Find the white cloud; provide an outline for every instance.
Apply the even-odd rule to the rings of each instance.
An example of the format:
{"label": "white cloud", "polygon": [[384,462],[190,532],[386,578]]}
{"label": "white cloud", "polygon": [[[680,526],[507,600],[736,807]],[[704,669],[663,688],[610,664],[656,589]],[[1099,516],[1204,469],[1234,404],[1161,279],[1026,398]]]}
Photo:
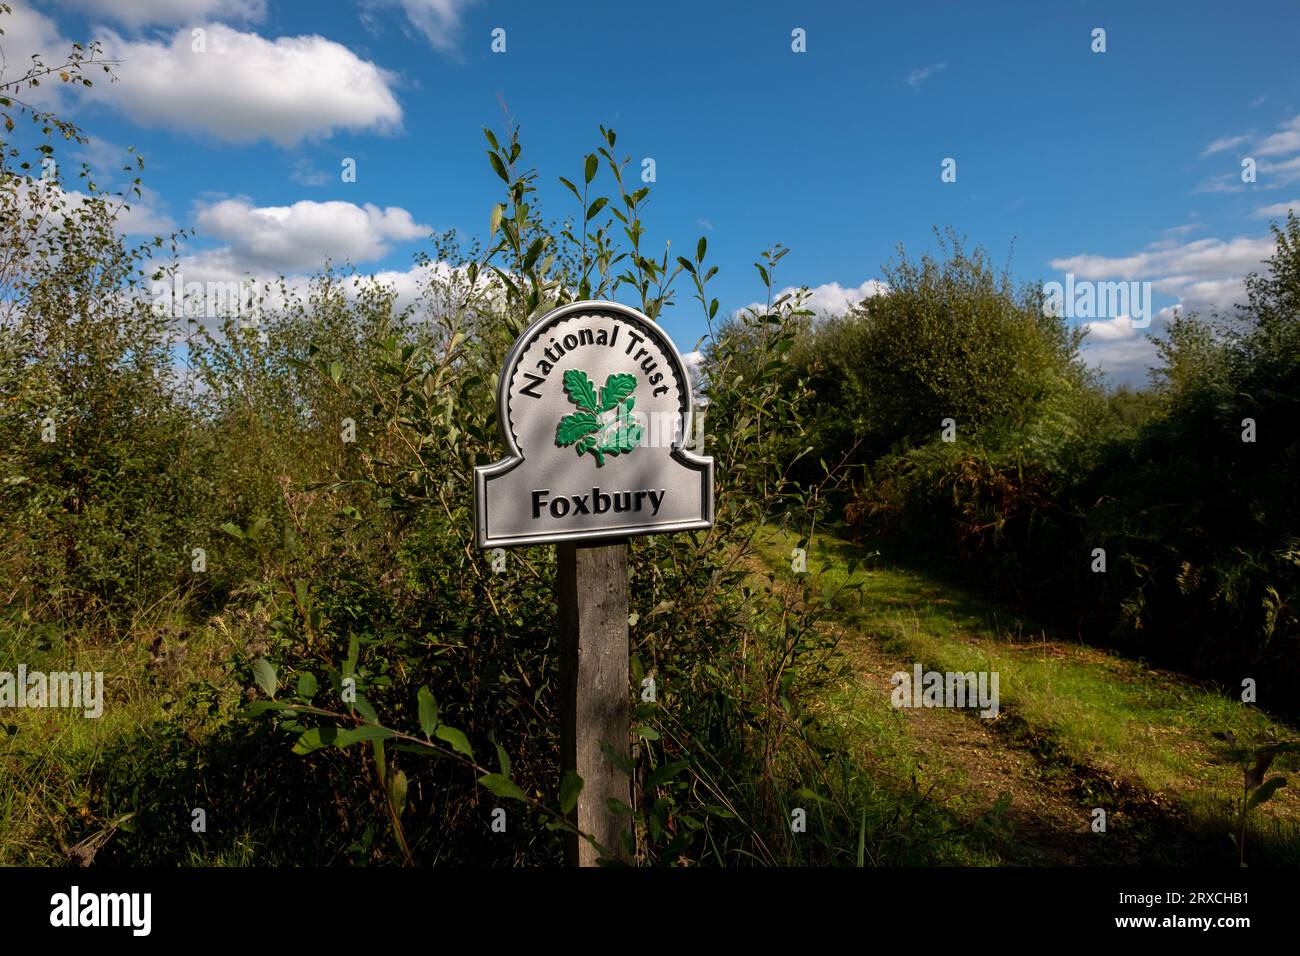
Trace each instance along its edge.
{"label": "white cloud", "polygon": [[1086,324],[1090,340],[1114,341],[1132,338],[1138,334],[1138,330],[1134,326],[1130,315],[1122,315],[1114,318],[1094,321]]}
{"label": "white cloud", "polygon": [[1238,193],[1244,191],[1245,185],[1240,182],[1237,176],[1229,174],[1224,176],[1201,183],[1194,189],[1192,193]]}
{"label": "white cloud", "polygon": [[148,24],[169,24],[192,23],[214,19],[230,19],[257,22],[265,18],[266,0],[61,0],[64,6],[78,9],[94,16],[114,20],[133,28]]}
{"label": "white cloud", "polygon": [[[62,38],[53,20],[37,11],[16,4],[9,15],[0,15],[0,28],[5,32],[0,38],[0,54],[4,55],[0,67],[0,82],[11,83],[27,73],[32,64],[32,55],[39,55],[48,67],[64,62],[62,58],[70,49],[70,43]],[[47,108],[57,101],[63,85],[52,77],[38,87],[9,92],[25,102]]]}
{"label": "white cloud", "polygon": [[1230,137],[1223,137],[1215,140],[1211,143],[1202,151],[1201,156],[1206,157],[1232,148],[1246,142],[1250,138],[1245,135],[1239,135]]}
{"label": "white cloud", "polygon": [[1281,124],[1278,132],[1273,133],[1260,142],[1255,148],[1256,153],[1267,156],[1278,155],[1300,152],[1300,114]]}
{"label": "white cloud", "polygon": [[300,157],[292,161],[291,165],[290,180],[300,185],[315,187],[324,186],[333,179],[330,174],[317,168],[311,160],[304,157]]}
{"label": "white cloud", "polygon": [[1261,161],[1258,166],[1258,170],[1261,175],[1266,176],[1271,185],[1279,186],[1287,184],[1300,179],[1300,155],[1283,162],[1277,163]]}
{"label": "white cloud", "polygon": [[1295,210],[1300,216],[1300,197],[1289,201],[1261,207],[1254,212],[1254,216],[1262,218],[1285,218],[1289,210]]}
{"label": "white cloud", "polygon": [[1149,369],[1158,363],[1155,345],[1148,336],[1166,327],[1173,314],[1173,309],[1162,309],[1155,316],[1150,327],[1142,330],[1134,329],[1126,317],[1090,323],[1088,336],[1083,347],[1083,357],[1089,364],[1100,367],[1112,384],[1126,384],[1132,386],[1142,386],[1149,381]]}
{"label": "white cloud", "polygon": [[914,70],[910,73],[907,79],[908,85],[914,88],[918,87],[926,80],[930,77],[946,70],[948,66],[947,62],[933,64]]}
{"label": "white cloud", "polygon": [[386,7],[400,7],[410,25],[435,49],[443,53],[453,53],[457,51],[463,24],[462,15],[466,9],[474,4],[477,0],[364,0],[363,18],[367,17],[366,11]]}
{"label": "white cloud", "polygon": [[[1210,143],[1202,153],[1204,157],[1241,146],[1241,154],[1257,158],[1257,170],[1260,178],[1258,188],[1275,188],[1300,179],[1300,113],[1280,123],[1276,131],[1259,139],[1254,133],[1219,138]],[[1234,172],[1211,177],[1196,187],[1193,193],[1238,193],[1248,188],[1240,180],[1240,173]]]}
{"label": "white cloud", "polygon": [[703,353],[697,349],[682,355],[682,359],[691,387],[692,394],[696,394],[703,383],[703,372],[702,368],[704,357]]}
{"label": "white cloud", "polygon": [[1240,237],[1229,240],[1205,239],[1184,243],[1166,241],[1149,246],[1143,251],[1124,257],[1109,257],[1086,254],[1050,260],[1051,268],[1064,272],[1072,272],[1080,279],[1165,279],[1180,277],[1193,281],[1199,277],[1219,277],[1241,275],[1259,268],[1262,260],[1272,255],[1274,248],[1272,237]]}
{"label": "white cloud", "polygon": [[156,191],[146,186],[140,186],[141,193],[140,197],[128,196],[118,216],[118,226],[124,234],[130,236],[169,236],[177,227],[176,221],[160,209],[161,198]]}
{"label": "white cloud", "polygon": [[[170,309],[177,319],[187,316],[212,330],[225,314],[249,322],[271,311],[287,308],[294,299],[308,302],[317,273],[297,273],[283,276],[231,267],[229,258],[219,250],[180,257],[176,273],[149,284],[146,294],[155,305]],[[349,302],[355,301],[360,291],[375,284],[392,290],[395,313],[411,308],[411,322],[427,321],[449,307],[446,295],[430,288],[436,282],[456,278],[458,297],[468,286],[466,271],[442,261],[420,263],[408,269],[374,272],[334,273],[334,283]],[[490,302],[500,302],[500,284],[491,276],[478,276],[477,289]],[[178,322],[175,330],[183,338],[184,323]]]}
{"label": "white cloud", "polygon": [[273,40],[218,24],[206,25],[206,52],[194,52],[189,28],[178,30],[169,42],[126,40],[110,31],[101,36],[106,56],[124,61],[116,69],[117,83],[98,83],[83,94],[123,112],[137,125],[207,133],[227,141],[246,144],[263,138],[287,146],[308,138],[325,137],[337,129],[389,131],[399,126],[403,112],[392,91],[393,74],[360,58],[342,45],[318,36],[283,37]]}
{"label": "white cloud", "polygon": [[[812,287],[808,290],[809,294],[804,303],[804,307],[821,316],[843,315],[863,300],[888,291],[888,285],[879,280],[871,279],[862,283],[857,287],[846,288],[835,282]],[[773,296],[774,301],[781,296],[795,294],[801,287],[790,286],[782,289]],[[737,312],[742,312],[746,309],[766,309],[766,303],[754,302]]]}
{"label": "white cloud", "polygon": [[1113,382],[1140,385],[1147,381],[1147,369],[1156,364],[1158,354],[1147,335],[1158,335],[1178,310],[1197,312],[1227,311],[1244,299],[1244,275],[1263,269],[1263,261],[1275,253],[1275,243],[1271,237],[1239,237],[1228,240],[1208,239],[1184,242],[1169,239],[1154,243],[1133,255],[1114,257],[1085,254],[1050,260],[1051,267],[1063,273],[1073,272],[1077,280],[1108,280],[1149,281],[1154,292],[1178,298],[1177,305],[1158,309],[1148,328],[1136,329],[1128,315],[1086,323],[1089,334],[1082,349],[1086,360],[1101,367]]}
{"label": "white cloud", "polygon": [[[114,215],[114,222],[117,232],[124,236],[139,237],[171,234],[176,227],[174,220],[159,208],[160,202],[157,192],[143,187],[140,196],[131,195],[125,198],[109,194],[99,194]],[[73,189],[65,189],[54,182],[35,178],[15,184],[22,215],[41,214],[46,228],[57,228],[67,216],[78,216],[89,197],[87,193]]]}
{"label": "white cloud", "polygon": [[326,261],[360,263],[377,260],[388,253],[392,242],[413,240],[429,234],[431,227],[415,222],[408,211],[399,207],[380,208],[369,203],[362,206],[340,201],[319,202],[303,200],[288,206],[257,207],[242,199],[228,199],[198,208],[195,219],[199,234],[227,242],[225,247],[200,253],[205,268],[232,275],[277,273],[316,269]]}

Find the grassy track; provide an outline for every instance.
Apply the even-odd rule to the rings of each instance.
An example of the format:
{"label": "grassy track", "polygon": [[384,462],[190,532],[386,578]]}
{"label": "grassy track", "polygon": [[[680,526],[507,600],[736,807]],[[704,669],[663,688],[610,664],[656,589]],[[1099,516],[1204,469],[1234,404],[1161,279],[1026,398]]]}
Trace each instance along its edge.
{"label": "grassy track", "polygon": [[[1300,735],[1261,711],[1175,675],[1093,648],[1054,639],[1024,617],[920,572],[891,564],[871,550],[823,533],[808,548],[806,580],[816,590],[838,594],[833,615],[853,677],[825,701],[826,715],[855,734],[864,761],[916,779],[934,800],[969,819],[1002,798],[1013,834],[1007,859],[1014,862],[1097,863],[1234,862],[1235,852],[1230,838],[1231,800],[1240,794],[1241,769],[1225,761],[1213,731],[1232,731],[1240,741],[1294,740]],[[889,702],[891,674],[911,670],[916,661],[926,670],[998,672],[1002,712],[993,721],[952,709],[894,709]],[[1300,787],[1292,785],[1255,813],[1247,839],[1247,862],[1300,865]],[[790,560],[797,537],[773,532],[759,538],[761,552],[778,588],[796,583]],[[1094,833],[1090,824],[1098,806],[1107,812],[1107,833]],[[1296,766],[1294,758],[1274,768],[1284,774]]]}

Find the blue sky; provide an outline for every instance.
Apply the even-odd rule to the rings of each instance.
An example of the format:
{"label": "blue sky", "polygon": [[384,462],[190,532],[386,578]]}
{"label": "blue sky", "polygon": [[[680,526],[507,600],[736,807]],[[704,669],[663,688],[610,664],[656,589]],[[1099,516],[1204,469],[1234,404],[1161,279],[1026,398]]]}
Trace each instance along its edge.
{"label": "blue sky", "polygon": [[[1271,250],[1268,222],[1300,198],[1300,71],[1295,68],[1300,9],[1295,3],[1092,3],[959,4],[506,2],[499,0],[50,0],[31,5],[18,0],[2,41],[9,73],[33,51],[52,58],[70,41],[96,37],[121,61],[116,81],[83,94],[45,92],[96,138],[86,156],[113,165],[128,144],[146,156],[148,193],[124,228],[147,232],[173,224],[198,227],[185,253],[195,275],[306,273],[326,255],[402,279],[431,229],[484,235],[498,182],[485,161],[481,126],[502,127],[502,100],[522,128],[525,163],[540,171],[546,212],[562,218],[576,207],[555,177],[576,178],[602,124],[616,128],[620,153],[656,161],[647,239],[686,253],[703,233],[720,272],[714,289],[727,312],[755,301],[761,290],[752,263],[768,244],[788,246],[777,285],[808,285],[817,308],[838,310],[867,292],[899,242],[912,253],[933,250],[932,226],[950,226],[986,248],[1024,279],[1151,281],[1157,333],[1174,305],[1203,309],[1240,300],[1240,278]],[[1126,316],[1093,317],[1089,356],[1119,381],[1140,381],[1152,349]],[[681,347],[690,348],[705,328],[683,285],[663,323]],[[341,182],[340,162],[356,159],[357,182]],[[943,159],[956,159],[956,182],[940,181]],[[191,50],[194,27],[206,29],[206,51]],[[1241,161],[1255,159],[1256,181],[1243,183]],[[494,29],[505,30],[506,52],[491,51]],[[806,53],[791,50],[796,27],[806,32]],[[1093,52],[1095,27],[1105,29],[1105,53]]]}

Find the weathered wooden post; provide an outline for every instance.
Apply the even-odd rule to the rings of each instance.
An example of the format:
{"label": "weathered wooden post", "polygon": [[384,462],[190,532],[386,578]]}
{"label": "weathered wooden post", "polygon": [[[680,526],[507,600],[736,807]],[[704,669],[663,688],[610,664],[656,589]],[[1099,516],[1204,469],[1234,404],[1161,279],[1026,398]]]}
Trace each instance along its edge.
{"label": "weathered wooden post", "polygon": [[[630,778],[604,750],[605,746],[625,761],[629,759],[627,543],[621,540],[611,544],[567,542],[557,545],[557,594],[562,654],[560,684],[562,706],[561,771],[574,771],[585,781],[575,809],[575,823],[620,859],[625,858],[624,834],[628,832],[630,817],[609,812],[610,799],[631,807]],[[585,840],[570,839],[565,854],[570,865],[594,865],[599,854],[596,846]]]}
{"label": "weathered wooden post", "polygon": [[684,450],[693,412],[690,381],[676,347],[658,325],[638,311],[616,303],[585,301],[558,307],[535,322],[519,337],[506,360],[498,387],[498,417],[508,457],[475,470],[476,538],[481,549],[555,543],[561,658],[561,771],[575,771],[584,781],[572,818],[578,829],[596,842],[571,836],[566,855],[570,864],[594,865],[600,857],[627,860],[631,820],[613,807],[631,805],[631,782],[619,763],[630,759],[628,656],[628,537],[705,528],[713,522],[713,461]]}

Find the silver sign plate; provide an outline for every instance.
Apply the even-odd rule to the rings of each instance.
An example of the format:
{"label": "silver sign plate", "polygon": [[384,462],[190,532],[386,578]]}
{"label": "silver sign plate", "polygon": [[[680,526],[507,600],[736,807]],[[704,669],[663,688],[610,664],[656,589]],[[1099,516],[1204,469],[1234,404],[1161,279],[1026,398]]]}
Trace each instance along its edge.
{"label": "silver sign plate", "polygon": [[713,525],[713,461],[683,448],[692,437],[693,405],[688,375],[675,345],[659,326],[638,311],[613,302],[583,301],[556,308],[532,324],[518,339],[507,357],[498,389],[498,416],[508,456],[496,463],[475,468],[476,545],[489,548],[703,529]]}

